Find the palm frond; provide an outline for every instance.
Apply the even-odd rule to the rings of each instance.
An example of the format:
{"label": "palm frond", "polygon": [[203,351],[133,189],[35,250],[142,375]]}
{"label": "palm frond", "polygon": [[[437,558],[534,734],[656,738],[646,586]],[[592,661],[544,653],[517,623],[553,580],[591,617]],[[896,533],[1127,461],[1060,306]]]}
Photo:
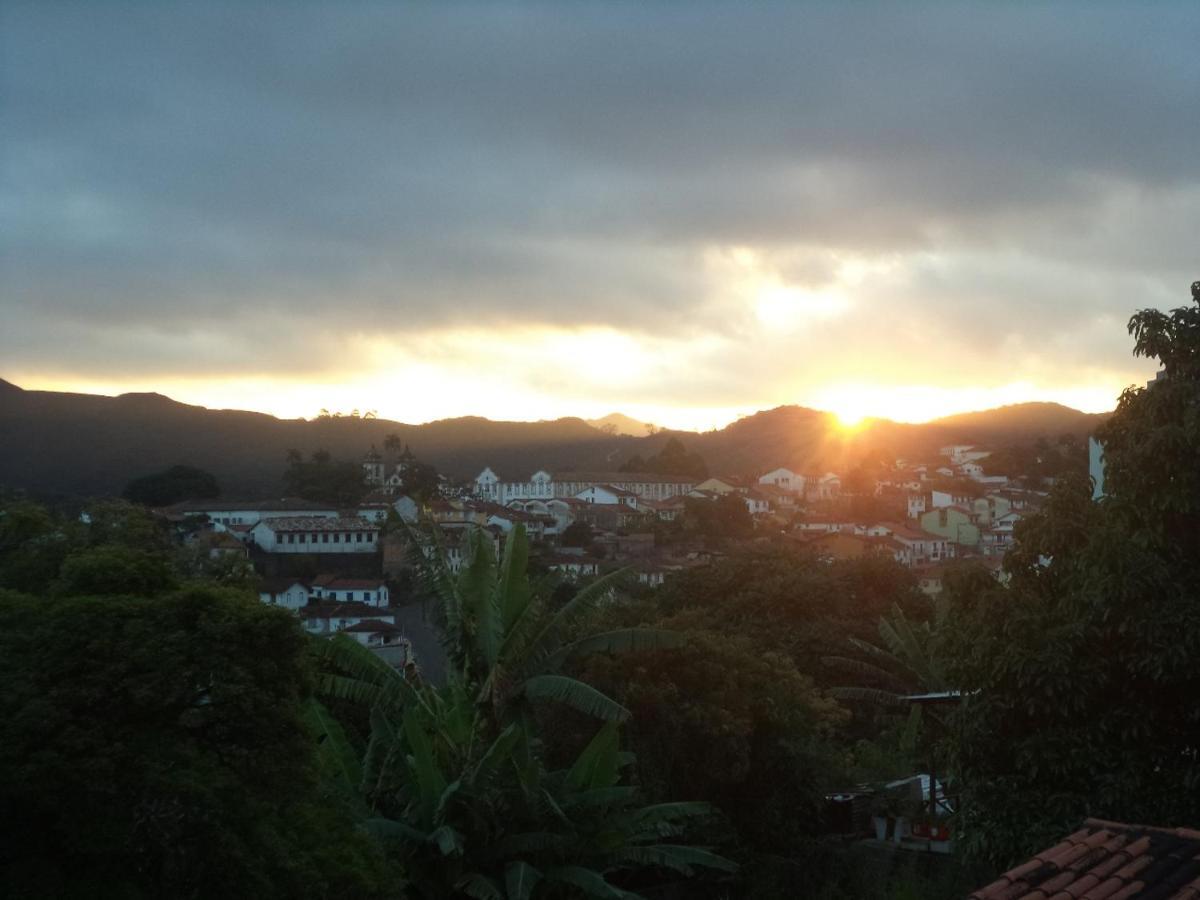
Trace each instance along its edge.
{"label": "palm frond", "polygon": [[507,900],[529,900],[535,887],[542,878],[542,873],[535,867],[523,861],[519,860],[507,864],[505,872],[505,886],[507,894]]}
{"label": "palm frond", "polygon": [[478,900],[505,900],[505,895],[500,889],[495,882],[478,872],[471,872],[458,879],[454,885],[455,890]]}
{"label": "palm frond", "polygon": [[829,667],[860,678],[874,680],[881,682],[897,692],[905,691],[908,686],[904,681],[892,672],[862,660],[845,657],[822,657],[822,663]]}
{"label": "palm frond", "polygon": [[303,713],[305,722],[316,738],[318,746],[318,763],[322,771],[347,794],[355,796],[361,779],[361,768],[357,753],[350,744],[340,724],[318,700],[309,697],[304,706]]}
{"label": "palm frond", "polygon": [[610,900],[621,900],[628,895],[606,881],[603,875],[593,870],[577,866],[561,866],[544,871],[544,880],[570,885],[582,891],[585,896]]}
{"label": "palm frond", "polygon": [[531,643],[527,660],[535,666],[557,649],[557,644],[572,625],[595,610],[598,605],[610,597],[615,589],[627,579],[632,570],[626,567],[602,576],[580,590],[570,601],[549,617]]}
{"label": "palm frond", "polygon": [[579,680],[561,675],[546,674],[533,676],[522,683],[519,690],[529,701],[548,700],[562,703],[588,715],[607,721],[626,721],[630,714],[628,710],[598,690]]}
{"label": "palm frond", "polygon": [[619,768],[617,758],[619,737],[617,726],[611,721],[604,724],[581,752],[565,776],[565,784],[570,790],[581,791],[615,786],[619,778]]}

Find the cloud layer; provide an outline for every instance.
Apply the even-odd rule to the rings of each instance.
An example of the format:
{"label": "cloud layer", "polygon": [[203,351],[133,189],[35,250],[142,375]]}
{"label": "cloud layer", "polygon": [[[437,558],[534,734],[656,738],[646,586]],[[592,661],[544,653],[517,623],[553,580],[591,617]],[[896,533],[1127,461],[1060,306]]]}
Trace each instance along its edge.
{"label": "cloud layer", "polygon": [[1143,9],[1102,6],[927,6],[669,4],[525,5],[8,5],[2,26],[0,355],[6,376],[55,385],[172,385],[202,401],[206,383],[262,382],[302,404],[337,385],[374,385],[387,414],[413,419],[427,412],[378,387],[419,373],[442,388],[445,412],[474,412],[468,386],[482,376],[508,416],[626,408],[736,410],[811,399],[839,383],[994,388],[1023,382],[1031,396],[1111,396],[1147,368],[1130,360],[1123,324],[1135,307],[1180,305],[1195,277],[1200,226],[1200,11],[1192,3]]}

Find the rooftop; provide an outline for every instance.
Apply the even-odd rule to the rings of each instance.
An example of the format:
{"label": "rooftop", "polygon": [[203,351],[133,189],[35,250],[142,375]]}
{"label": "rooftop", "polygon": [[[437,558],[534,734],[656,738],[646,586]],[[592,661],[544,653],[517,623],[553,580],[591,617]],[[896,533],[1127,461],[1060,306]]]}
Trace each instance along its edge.
{"label": "rooftop", "polygon": [[997,881],[972,893],[969,900],[1133,900],[1155,897],[1164,900],[1197,900],[1200,896],[1200,831],[1186,828],[1165,828],[1087,819],[1081,828],[1058,844],[1002,875]]}
{"label": "rooftop", "polygon": [[335,518],[313,517],[281,517],[262,521],[258,524],[277,532],[352,531],[379,531],[379,525],[360,517],[339,517]]}

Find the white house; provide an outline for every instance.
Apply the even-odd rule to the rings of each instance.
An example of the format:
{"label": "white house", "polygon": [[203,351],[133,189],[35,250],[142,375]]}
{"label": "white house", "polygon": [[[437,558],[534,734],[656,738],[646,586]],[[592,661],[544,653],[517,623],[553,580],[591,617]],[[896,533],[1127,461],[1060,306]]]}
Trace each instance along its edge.
{"label": "white house", "polygon": [[259,522],[250,531],[252,539],[263,550],[272,553],[310,554],[315,553],[374,553],[378,548],[379,525],[359,517],[292,517],[266,519]]}
{"label": "white house", "polygon": [[920,566],[955,558],[956,552],[955,544],[946,537],[912,529],[905,526],[897,525],[892,527],[892,534],[888,540],[902,548],[902,556],[897,559],[907,566]]}
{"label": "white house", "polygon": [[636,510],[638,501],[638,494],[610,485],[605,484],[589,486],[575,495],[576,499],[590,504],[613,505],[620,504]]}
{"label": "white house", "polygon": [[572,579],[595,576],[599,574],[600,561],[595,559],[579,555],[560,554],[550,558],[547,566],[549,570],[559,572]]}
{"label": "white house", "polygon": [[758,481],[759,485],[771,485],[783,490],[793,493],[803,493],[805,486],[805,477],[781,466],[759,477]]}
{"label": "white house", "polygon": [[838,496],[841,491],[841,478],[834,473],[830,472],[821,476],[813,482],[808,484],[806,494],[809,499],[822,500],[831,499]]}
{"label": "white house", "polygon": [[389,605],[389,592],[386,584],[382,579],[374,578],[366,579],[346,578],[338,576],[324,575],[313,580],[311,593],[313,599],[343,602],[355,602],[377,607],[385,607]]}
{"label": "white house", "polygon": [[917,518],[927,510],[927,501],[925,493],[909,493],[906,498],[907,510],[907,517],[911,519]]}
{"label": "white house", "polygon": [[765,515],[770,513],[771,509],[771,505],[769,499],[764,495],[754,490],[748,490],[742,496],[747,508],[751,515]]}
{"label": "white house", "polygon": [[573,498],[589,486],[606,485],[630,492],[641,498],[662,499],[686,494],[697,481],[694,477],[636,473],[603,473],[569,472],[552,474],[541,468],[530,475],[517,478],[502,478],[492,467],[487,467],[474,479],[474,492],[477,497],[503,505],[517,499],[532,499]]}
{"label": "white house", "polygon": [[276,578],[274,579],[265,579],[259,584],[258,591],[259,598],[264,604],[278,606],[292,610],[298,610],[307,605],[310,598],[310,594],[308,586],[300,580],[288,578]]}
{"label": "white house", "polygon": [[239,501],[205,500],[185,501],[168,508],[165,512],[185,517],[206,516],[214,526],[246,525],[252,526],[263,520],[283,517],[337,518],[337,509],[294,497],[275,500]]}
{"label": "white house", "polygon": [[371,648],[396,645],[403,645],[409,648],[409,655],[411,659],[411,649],[401,627],[391,622],[380,619],[365,619],[355,624],[341,629],[343,633],[353,638],[363,645]]}
{"label": "white house", "polygon": [[980,463],[972,461],[968,461],[961,464],[961,471],[964,476],[974,479],[981,479],[984,475],[984,471],[983,467]]}
{"label": "white house", "polygon": [[356,602],[351,603],[323,601],[311,603],[299,610],[299,614],[307,631],[316,634],[329,634],[341,631],[364,621],[394,623],[395,614],[378,607]]}

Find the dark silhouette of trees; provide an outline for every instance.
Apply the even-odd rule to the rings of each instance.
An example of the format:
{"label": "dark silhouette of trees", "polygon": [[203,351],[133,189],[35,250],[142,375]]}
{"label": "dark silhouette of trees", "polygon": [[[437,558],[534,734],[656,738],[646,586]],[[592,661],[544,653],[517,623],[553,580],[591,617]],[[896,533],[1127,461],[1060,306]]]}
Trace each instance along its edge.
{"label": "dark silhouette of trees", "polygon": [[213,498],[220,496],[220,489],[215,477],[210,473],[198,468],[184,465],[175,465],[165,470],[130,481],[124,490],[123,497],[133,502],[153,507],[167,506],[184,500]]}

